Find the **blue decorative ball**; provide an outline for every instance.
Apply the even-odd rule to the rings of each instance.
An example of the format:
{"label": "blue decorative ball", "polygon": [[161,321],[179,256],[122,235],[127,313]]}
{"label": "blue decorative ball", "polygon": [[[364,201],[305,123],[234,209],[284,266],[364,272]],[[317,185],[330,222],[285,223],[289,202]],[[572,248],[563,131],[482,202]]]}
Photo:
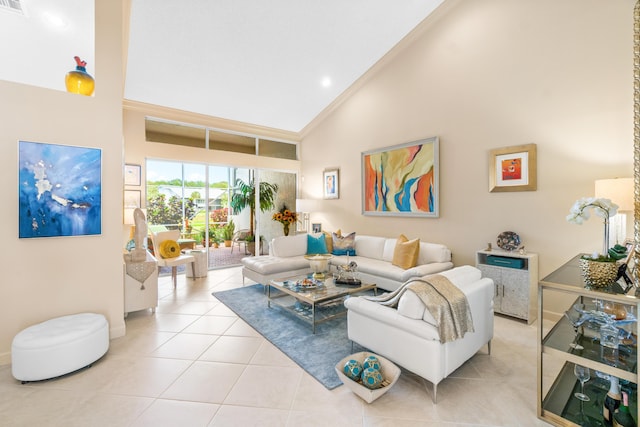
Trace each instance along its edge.
{"label": "blue decorative ball", "polygon": [[346,376],[355,381],[359,380],[361,376],[363,371],[363,367],[361,363],[356,360],[352,359],[344,364],[343,371]]}
{"label": "blue decorative ball", "polygon": [[362,374],[362,381],[363,385],[370,389],[376,389],[382,386],[383,379],[382,375],[379,370],[372,368],[365,368]]}
{"label": "blue decorative ball", "polygon": [[373,355],[369,355],[363,362],[363,369],[372,368],[382,372],[382,368],[378,358]]}

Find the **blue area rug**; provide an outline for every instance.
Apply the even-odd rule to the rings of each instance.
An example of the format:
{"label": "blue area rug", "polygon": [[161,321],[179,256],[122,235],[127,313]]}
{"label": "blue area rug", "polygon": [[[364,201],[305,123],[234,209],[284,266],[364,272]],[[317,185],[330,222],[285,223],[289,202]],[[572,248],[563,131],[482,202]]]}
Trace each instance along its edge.
{"label": "blue area rug", "polygon": [[342,359],[350,354],[367,350],[355,343],[353,345],[347,336],[347,325],[346,316],[341,316],[317,325],[314,335],[310,324],[274,304],[269,309],[263,285],[258,284],[241,288],[213,293],[215,297],[261,334],[328,389],[332,389],[342,384],[334,369],[335,365]]}

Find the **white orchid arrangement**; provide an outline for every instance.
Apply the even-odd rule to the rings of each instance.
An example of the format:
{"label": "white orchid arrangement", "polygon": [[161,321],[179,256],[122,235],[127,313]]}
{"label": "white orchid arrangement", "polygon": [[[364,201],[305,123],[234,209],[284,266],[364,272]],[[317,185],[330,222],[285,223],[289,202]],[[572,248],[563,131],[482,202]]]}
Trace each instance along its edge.
{"label": "white orchid arrangement", "polygon": [[577,200],[571,208],[570,213],[566,218],[568,222],[580,225],[586,220],[590,219],[590,210],[594,210],[594,214],[604,219],[604,239],[602,256],[600,257],[597,252],[594,252],[590,259],[603,260],[609,260],[609,218],[616,215],[619,206],[614,203],[609,199],[603,198],[588,197]]}
{"label": "white orchid arrangement", "polygon": [[609,199],[604,198],[587,197],[577,200],[571,208],[570,213],[566,218],[568,222],[580,225],[586,220],[590,219],[590,210],[593,209],[595,214],[596,215],[608,221],[608,218],[615,216],[619,207]]}

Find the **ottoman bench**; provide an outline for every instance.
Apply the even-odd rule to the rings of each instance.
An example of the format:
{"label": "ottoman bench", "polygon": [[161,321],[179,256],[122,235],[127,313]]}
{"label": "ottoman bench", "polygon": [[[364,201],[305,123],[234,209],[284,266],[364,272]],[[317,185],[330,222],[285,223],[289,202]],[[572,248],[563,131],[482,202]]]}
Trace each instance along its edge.
{"label": "ottoman bench", "polygon": [[105,354],[109,347],[109,325],[104,315],[92,313],[82,313],[55,318],[29,327],[16,334],[12,342],[12,374],[14,378],[23,382],[36,381],[57,377],[80,369],[93,363]]}

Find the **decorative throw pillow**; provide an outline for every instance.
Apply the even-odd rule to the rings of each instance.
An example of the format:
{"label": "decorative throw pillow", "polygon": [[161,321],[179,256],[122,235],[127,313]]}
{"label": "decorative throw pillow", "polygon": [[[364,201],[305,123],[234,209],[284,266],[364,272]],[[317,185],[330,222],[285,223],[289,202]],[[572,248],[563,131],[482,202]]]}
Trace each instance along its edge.
{"label": "decorative throw pillow", "polygon": [[161,242],[159,248],[161,258],[175,258],[179,256],[181,251],[179,244],[174,240],[165,240]]}
{"label": "decorative throw pillow", "polygon": [[355,237],[357,233],[353,232],[345,236],[340,236],[335,233],[332,233],[332,242],[333,246],[332,255],[347,255],[354,256],[356,255],[355,246]]}
{"label": "decorative throw pillow", "polygon": [[420,244],[419,239],[408,240],[408,238],[402,233],[397,240],[393,257],[392,264],[405,269],[405,270],[416,266],[419,254]]}
{"label": "decorative throw pillow", "polygon": [[[327,253],[332,253],[333,251],[333,246],[332,233],[327,232],[323,231],[325,238],[326,243]],[[336,235],[341,236],[341,231],[339,228],[335,233]]]}
{"label": "decorative throw pillow", "polygon": [[319,234],[321,235],[315,236],[307,233],[307,255],[320,254],[326,254],[327,252],[326,242],[324,234]]}

